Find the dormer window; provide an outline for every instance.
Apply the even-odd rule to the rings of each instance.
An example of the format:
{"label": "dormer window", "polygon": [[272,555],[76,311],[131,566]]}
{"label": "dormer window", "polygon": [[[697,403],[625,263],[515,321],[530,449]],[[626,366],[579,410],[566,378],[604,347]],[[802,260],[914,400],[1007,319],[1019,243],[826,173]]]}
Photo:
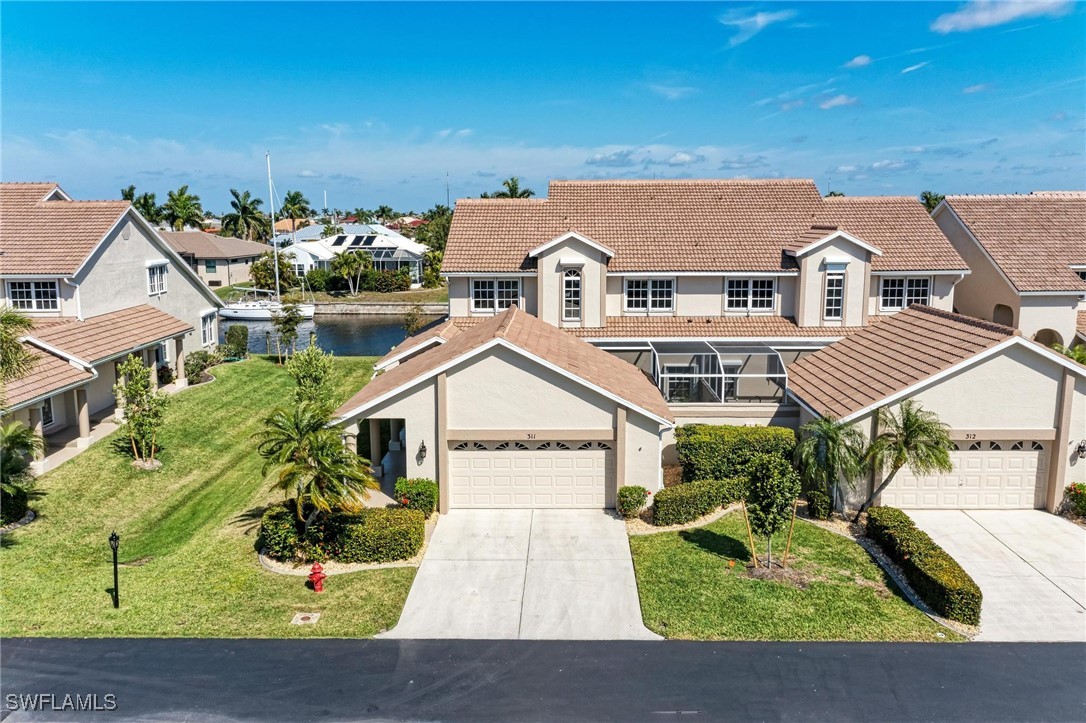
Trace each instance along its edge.
{"label": "dormer window", "polygon": [[582,279],[581,270],[577,268],[567,268],[563,273],[563,321],[580,321],[582,317]]}
{"label": "dormer window", "polygon": [[827,272],[825,276],[825,284],[823,298],[823,319],[828,320],[839,320],[843,319],[844,289],[845,276],[843,272]]}
{"label": "dormer window", "polygon": [[926,305],[930,303],[930,279],[926,277],[883,277],[881,281],[880,298],[880,310],[885,311],[901,310],[912,304],[922,304]]}
{"label": "dormer window", "polygon": [[758,311],[765,312],[772,311],[775,307],[775,278],[757,278],[755,279],[728,279],[726,289],[726,311]]}
{"label": "dormer window", "polygon": [[636,312],[669,312],[674,310],[674,279],[625,279],[625,310]]}

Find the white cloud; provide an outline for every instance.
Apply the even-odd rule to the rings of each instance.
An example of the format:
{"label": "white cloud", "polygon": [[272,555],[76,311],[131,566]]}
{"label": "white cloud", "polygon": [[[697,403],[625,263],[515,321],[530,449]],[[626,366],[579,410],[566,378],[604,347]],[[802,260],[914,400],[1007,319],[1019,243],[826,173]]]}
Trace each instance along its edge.
{"label": "white cloud", "polygon": [[633,157],[634,149],[625,148],[608,152],[604,151],[598,152],[594,154],[584,161],[586,165],[605,167],[629,167],[637,164]]}
{"label": "white cloud", "polygon": [[306,169],[298,173],[298,176],[302,178],[320,178],[324,174],[310,170]]}
{"label": "white cloud", "polygon": [[459,129],[461,130],[456,131],[455,136],[461,138],[469,136],[474,132],[471,128]]}
{"label": "white cloud", "polygon": [[669,100],[679,100],[699,92],[698,88],[690,86],[657,83],[653,83],[648,85],[651,91]]}
{"label": "white cloud", "polygon": [[821,109],[826,110],[838,107],[849,106],[854,105],[858,102],[858,98],[843,94],[839,94],[823,101],[818,105]]}
{"label": "white cloud", "polygon": [[1002,25],[1024,18],[1043,16],[1057,16],[1065,14],[1071,10],[1073,3],[1069,0],[972,0],[955,12],[942,14],[931,23],[931,30],[943,34],[954,32],[963,32]]}
{"label": "white cloud", "polygon": [[784,10],[769,12],[753,12],[748,9],[733,9],[725,13],[718,19],[720,23],[735,30],[735,34],[729,39],[729,47],[735,47],[746,42],[765,29],[773,24],[789,20],[796,16],[796,10]]}
{"label": "white cloud", "polygon": [[874,60],[868,55],[862,54],[855,57],[846,63],[845,63],[843,67],[848,68],[858,68],[865,67],[871,64]]}
{"label": "white cloud", "polygon": [[446,138],[453,132],[453,128],[447,128],[441,130],[436,133],[437,137],[442,138]]}
{"label": "white cloud", "polygon": [[750,170],[764,167],[768,165],[768,158],[764,155],[740,155],[722,159],[719,170]]}
{"label": "white cloud", "polygon": [[676,151],[666,162],[667,165],[674,166],[682,166],[696,164],[706,160],[703,155],[689,153],[684,151]]}
{"label": "white cloud", "polygon": [[924,61],[917,64],[912,65],[905,68],[900,71],[900,74],[908,74],[916,71],[928,65],[929,65],[930,61]]}
{"label": "white cloud", "polygon": [[983,83],[985,84],[978,84],[965,87],[962,91],[965,94],[973,94],[983,92],[989,90],[992,86],[989,84]]}

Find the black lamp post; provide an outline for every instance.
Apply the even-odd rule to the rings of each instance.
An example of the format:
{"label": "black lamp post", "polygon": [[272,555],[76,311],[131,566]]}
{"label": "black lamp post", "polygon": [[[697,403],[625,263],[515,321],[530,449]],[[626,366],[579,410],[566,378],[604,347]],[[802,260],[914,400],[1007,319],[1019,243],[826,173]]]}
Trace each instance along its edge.
{"label": "black lamp post", "polygon": [[113,604],[114,608],[119,608],[118,568],[118,558],[119,536],[114,530],[109,537],[109,545],[112,550],[113,560],[113,575],[114,579],[113,596]]}

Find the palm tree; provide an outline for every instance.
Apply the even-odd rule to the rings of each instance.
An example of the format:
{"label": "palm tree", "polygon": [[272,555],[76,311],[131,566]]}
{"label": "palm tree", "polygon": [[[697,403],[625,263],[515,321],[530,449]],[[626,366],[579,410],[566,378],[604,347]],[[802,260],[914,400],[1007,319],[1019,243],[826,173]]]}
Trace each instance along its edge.
{"label": "palm tree", "polygon": [[514,176],[502,182],[503,189],[492,194],[490,197],[495,198],[524,199],[532,197],[536,194],[531,188],[520,188],[519,177]]}
{"label": "palm tree", "polygon": [[121,199],[131,202],[135,201],[136,195],[136,188],[133,184],[121,189]]}
{"label": "palm tree", "polygon": [[380,205],[373,213],[374,216],[379,223],[385,223],[392,219],[395,215],[394,209],[387,205]]}
{"label": "palm tree", "polygon": [[925,190],[919,196],[921,202],[930,213],[942,202],[945,197],[945,195]]}
{"label": "palm tree", "polygon": [[162,209],[157,205],[156,194],[147,192],[136,195],[136,186],[130,185],[120,190],[122,200],[129,201],[135,209],[144,219],[153,224],[160,222],[162,219]]}
{"label": "palm tree", "polygon": [[836,190],[830,190],[826,195],[827,198],[834,197],[844,197],[845,195],[844,193]]}
{"label": "palm tree", "polygon": [[1081,345],[1073,347],[1067,347],[1056,343],[1052,348],[1059,353],[1064,355],[1074,361],[1080,364],[1086,365],[1086,345]]}
{"label": "palm tree", "polygon": [[853,424],[840,422],[832,417],[823,417],[802,425],[800,429],[801,439],[796,449],[794,459],[804,481],[811,486],[815,486],[831,495],[835,505],[838,499],[838,484],[841,479],[850,484],[862,477],[864,470],[864,436]]}
{"label": "palm tree", "polygon": [[17,494],[19,489],[26,489],[27,476],[26,471],[33,456],[44,450],[44,440],[29,427],[17,420],[0,426],[0,492],[9,495]]}
{"label": "palm tree", "polygon": [[364,224],[371,223],[374,219],[374,212],[360,207],[353,210],[351,214],[356,217],[357,223]]}
{"label": "palm tree", "polygon": [[269,219],[259,210],[263,199],[252,197],[249,191],[240,192],[233,188],[229,190],[232,197],[230,204],[233,211],[222,216],[222,234],[252,240],[263,233],[267,226]]}
{"label": "palm tree", "polygon": [[337,509],[349,510],[358,508],[366,489],[379,489],[379,484],[369,471],[369,462],[344,446],[340,430],[329,427],[330,414],[327,408],[307,402],[290,409],[277,408],[264,421],[264,430],[258,433],[257,451],[266,461],[263,469],[264,475],[274,468],[279,469],[273,485],[282,490],[288,500],[293,496],[298,521],[304,521],[304,532],[319,515]]}
{"label": "palm tree", "polygon": [[298,219],[307,218],[313,213],[309,200],[299,191],[288,191],[284,199],[280,210],[283,215],[291,219],[292,235],[296,230],[296,223]]}
{"label": "palm tree", "polygon": [[872,502],[893,480],[898,471],[906,466],[918,477],[938,472],[951,472],[954,468],[949,455],[952,444],[948,431],[949,427],[940,421],[936,414],[923,408],[915,400],[907,400],[901,403],[898,414],[884,406],[877,411],[877,426],[881,431],[868,448],[866,457],[873,470],[885,472],[886,477],[861,506],[854,521],[870,506]]}
{"label": "palm tree", "polygon": [[3,385],[10,381],[26,376],[31,372],[38,358],[29,348],[20,342],[20,338],[30,332],[33,327],[33,321],[21,311],[10,306],[0,304],[0,408],[4,407]]}
{"label": "palm tree", "polygon": [[348,282],[350,294],[354,295],[357,291],[358,284],[363,273],[373,267],[372,257],[368,254],[359,250],[340,253],[331,260],[330,269],[332,273],[343,278]]}
{"label": "palm tree", "polygon": [[167,201],[162,207],[164,220],[176,231],[182,231],[187,226],[198,228],[203,228],[203,209],[201,205],[199,196],[189,193],[187,184],[182,186],[176,191],[169,191]]}

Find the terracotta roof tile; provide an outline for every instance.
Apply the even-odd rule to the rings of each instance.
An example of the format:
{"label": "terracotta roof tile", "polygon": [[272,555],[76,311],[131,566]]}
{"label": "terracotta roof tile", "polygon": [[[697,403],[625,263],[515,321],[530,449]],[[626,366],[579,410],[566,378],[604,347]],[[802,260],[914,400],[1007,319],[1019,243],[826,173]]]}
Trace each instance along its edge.
{"label": "terracotta roof tile", "polygon": [[606,326],[602,328],[566,328],[565,332],[582,338],[661,338],[688,337],[721,339],[734,338],[750,339],[765,338],[837,338],[858,331],[859,327],[800,327],[793,318],[778,316],[728,317],[646,317],[607,317]]}
{"label": "terracotta roof tile", "polygon": [[54,183],[0,183],[0,274],[18,274],[22,273],[72,275],[107,233],[130,207],[128,201],[74,201],[57,198],[48,201],[42,199],[60,188]]}
{"label": "terracotta roof tile", "polygon": [[1086,311],[1078,311],[1077,314],[1077,331],[1080,336],[1086,337]]}
{"label": "terracotta roof tile", "polygon": [[1069,265],[1086,265],[1086,192],[1044,192],[1028,195],[947,196],[946,203],[983,247],[1018,291],[1086,291],[1086,283],[1070,269]]}
{"label": "terracotta roof tile", "polygon": [[431,341],[438,337],[447,341],[460,332],[460,329],[451,318],[439,324],[407,338],[378,360],[375,366],[379,369],[387,361],[406,353]]}
{"label": "terracotta roof tile", "polygon": [[795,260],[781,252],[815,225],[835,225],[885,251],[874,263],[874,269],[926,270],[961,269],[967,268],[915,198],[822,199],[812,180],[764,179],[760,180],[552,181],[547,199],[462,199],[457,202],[443,263],[444,272],[474,272],[531,270],[535,262],[526,255],[532,249],[572,229],[617,252],[609,265],[610,272],[687,271],[770,271],[795,269]]}
{"label": "terracotta roof tile", "polygon": [[39,398],[44,398],[66,387],[93,379],[93,375],[81,367],[73,366],[69,361],[51,353],[23,343],[25,347],[37,357],[34,366],[27,376],[8,382],[4,387],[5,402],[8,408],[14,408]]}
{"label": "terracotta roof tile", "polygon": [[788,367],[788,391],[820,415],[842,418],[868,407],[1016,335],[1013,329],[989,322],[925,306],[914,305],[825,348],[803,357]]}
{"label": "terracotta roof tile", "polygon": [[497,338],[503,338],[511,344],[664,419],[673,421],[673,416],[655,384],[638,369],[607,352],[573,337],[513,306],[505,311],[456,334],[447,343],[431,348],[380,374],[337,410],[336,415],[341,416],[430,372]]}
{"label": "terracotta roof tile", "polygon": [[259,256],[272,248],[265,244],[232,237],[224,237],[201,231],[160,231],[159,233],[176,252],[183,254],[189,254],[198,259],[229,259]]}
{"label": "terracotta roof tile", "polygon": [[161,310],[149,305],[141,305],[65,324],[55,325],[35,330],[28,340],[31,344],[38,340],[86,362],[93,363],[184,334],[193,330],[193,326]]}

